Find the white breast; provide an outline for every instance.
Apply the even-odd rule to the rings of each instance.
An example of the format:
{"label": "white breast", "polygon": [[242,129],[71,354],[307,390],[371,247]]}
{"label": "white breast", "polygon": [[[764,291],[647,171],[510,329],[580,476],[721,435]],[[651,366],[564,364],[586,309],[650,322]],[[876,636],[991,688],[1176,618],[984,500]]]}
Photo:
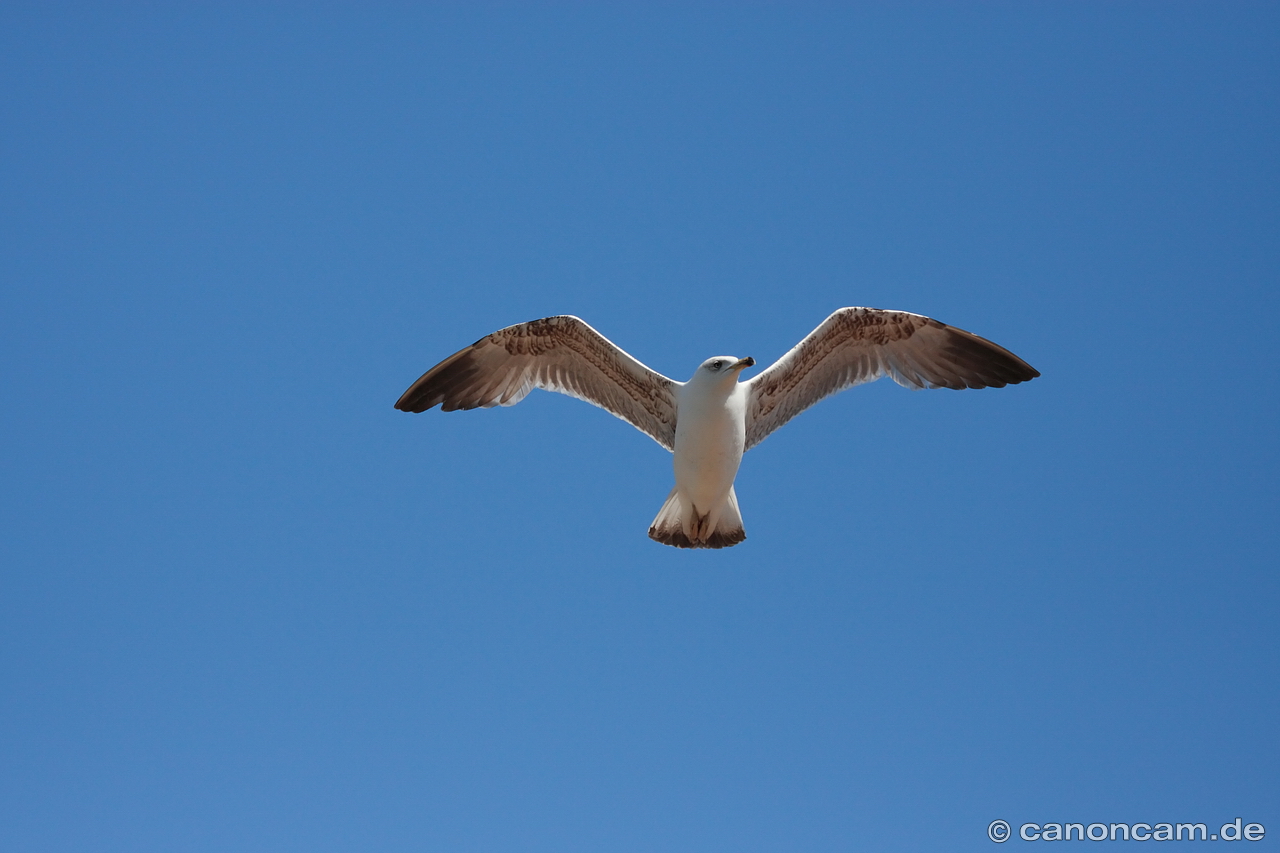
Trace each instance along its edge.
{"label": "white breast", "polygon": [[690,383],[682,387],[679,392],[674,457],[673,463],[677,488],[700,510],[719,505],[733,484],[745,448],[746,387],[735,381],[731,388]]}

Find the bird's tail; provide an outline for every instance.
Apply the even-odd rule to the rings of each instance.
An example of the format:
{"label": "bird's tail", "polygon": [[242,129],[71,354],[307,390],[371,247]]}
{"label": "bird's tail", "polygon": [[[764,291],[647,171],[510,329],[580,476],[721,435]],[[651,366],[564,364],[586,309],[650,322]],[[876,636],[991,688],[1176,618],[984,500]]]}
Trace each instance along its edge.
{"label": "bird's tail", "polygon": [[736,545],[746,538],[735,491],[731,488],[719,507],[701,513],[680,492],[678,488],[673,489],[649,529],[650,538],[667,545],[683,548],[722,548]]}

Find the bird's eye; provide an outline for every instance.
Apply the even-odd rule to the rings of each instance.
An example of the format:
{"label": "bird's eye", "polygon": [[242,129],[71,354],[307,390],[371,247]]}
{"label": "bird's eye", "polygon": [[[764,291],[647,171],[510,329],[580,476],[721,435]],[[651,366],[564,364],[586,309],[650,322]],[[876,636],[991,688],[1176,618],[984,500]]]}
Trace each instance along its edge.
{"label": "bird's eye", "polygon": [[712,368],[716,370],[721,369],[724,365],[724,363],[720,361],[717,361],[712,364]]}

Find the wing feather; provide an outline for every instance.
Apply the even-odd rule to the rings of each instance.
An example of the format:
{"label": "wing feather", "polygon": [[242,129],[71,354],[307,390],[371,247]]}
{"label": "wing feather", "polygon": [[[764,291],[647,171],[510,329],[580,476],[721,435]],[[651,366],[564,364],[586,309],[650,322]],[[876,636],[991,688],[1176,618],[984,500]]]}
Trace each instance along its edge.
{"label": "wing feather", "polygon": [[566,314],[514,325],[490,334],[431,368],[403,394],[394,407],[405,412],[422,412],[440,404],[442,411],[516,405],[535,388],[562,393],[599,406],[640,429],[670,451],[674,446],[676,413],[675,390],[679,384],[643,365],[578,318]]}
{"label": "wing feather", "polygon": [[839,309],[794,348],[759,375],[748,381],[749,393],[745,445],[749,449],[808,407],[835,393],[886,376],[908,388],[968,388],[1001,387],[1026,381],[1041,375],[1033,367],[1009,351],[981,337],[921,315],[868,308],[854,307]]}

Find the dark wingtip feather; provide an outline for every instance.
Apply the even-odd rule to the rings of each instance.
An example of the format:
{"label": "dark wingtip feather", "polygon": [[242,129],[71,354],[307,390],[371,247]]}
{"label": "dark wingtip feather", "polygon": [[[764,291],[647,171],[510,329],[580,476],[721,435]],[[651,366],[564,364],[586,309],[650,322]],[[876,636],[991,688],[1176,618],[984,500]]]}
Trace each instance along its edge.
{"label": "dark wingtip feather", "polygon": [[468,404],[462,396],[478,374],[478,369],[470,357],[473,348],[469,347],[455,354],[426,372],[408,388],[395,404],[397,410],[420,414],[439,404],[445,411],[461,408],[476,408]]}
{"label": "dark wingtip feather", "polygon": [[1041,375],[1035,368],[1008,350],[984,338],[952,327],[947,327],[952,333],[945,352],[962,371],[962,375],[947,387],[959,389],[967,388],[1002,387],[1031,380]]}

